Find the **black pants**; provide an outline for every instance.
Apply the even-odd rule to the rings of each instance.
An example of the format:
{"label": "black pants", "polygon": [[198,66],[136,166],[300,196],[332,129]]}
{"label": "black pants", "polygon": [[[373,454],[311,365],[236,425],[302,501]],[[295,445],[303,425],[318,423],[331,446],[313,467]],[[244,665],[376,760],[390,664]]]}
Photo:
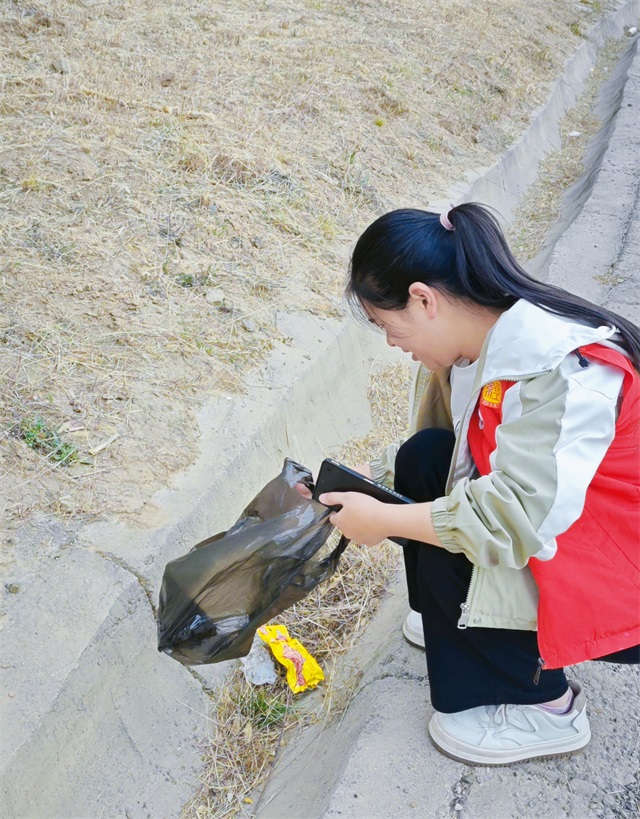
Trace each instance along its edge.
{"label": "black pants", "polygon": [[[542,671],[535,683],[539,654],[536,632],[474,627],[460,630],[457,625],[470,583],[472,565],[464,555],[451,553],[442,548],[410,540],[404,548],[404,554],[410,607],[422,614],[432,706],[440,712],[451,713],[483,705],[543,703],[562,696],[567,688],[567,680],[562,669]],[[396,459],[395,489],[418,503],[431,501],[443,495],[451,461],[454,442],[454,434],[446,430],[432,429],[419,432],[402,445]],[[639,650],[633,649],[603,659],[619,662],[635,661],[629,653]]]}

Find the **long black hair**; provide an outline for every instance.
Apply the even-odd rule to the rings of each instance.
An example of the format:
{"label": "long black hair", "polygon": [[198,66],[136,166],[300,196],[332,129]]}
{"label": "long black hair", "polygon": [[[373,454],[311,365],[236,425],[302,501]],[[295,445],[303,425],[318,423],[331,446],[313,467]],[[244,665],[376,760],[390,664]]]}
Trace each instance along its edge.
{"label": "long black hair", "polygon": [[383,309],[400,310],[408,304],[410,284],[420,281],[454,298],[489,308],[507,309],[521,298],[548,311],[592,326],[613,325],[619,330],[621,346],[628,352],[636,369],[640,372],[640,329],[629,320],[558,287],[534,279],[515,261],[495,216],[485,207],[476,203],[465,203],[451,209],[446,216],[454,230],[443,227],[438,214],[415,209],[395,210],[380,217],[368,227],[359,239],[353,253],[346,292],[347,298],[357,312],[362,312],[364,304]]}

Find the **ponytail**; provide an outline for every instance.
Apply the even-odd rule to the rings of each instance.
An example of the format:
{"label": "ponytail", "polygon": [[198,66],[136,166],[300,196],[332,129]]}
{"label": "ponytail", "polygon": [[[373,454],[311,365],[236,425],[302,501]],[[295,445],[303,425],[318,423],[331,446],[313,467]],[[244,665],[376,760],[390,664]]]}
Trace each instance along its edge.
{"label": "ponytail", "polygon": [[509,248],[495,216],[484,206],[474,203],[466,203],[450,209],[441,220],[438,214],[412,209],[395,210],[382,216],[366,229],[357,243],[352,258],[346,296],[356,310],[361,313],[363,303],[382,309],[403,309],[408,302],[410,285],[418,280],[459,299],[489,308],[506,309],[521,298],[552,313],[592,326],[613,325],[619,330],[621,345],[629,355],[636,369],[640,372],[640,330],[631,321],[560,288],[534,279],[517,263]]}

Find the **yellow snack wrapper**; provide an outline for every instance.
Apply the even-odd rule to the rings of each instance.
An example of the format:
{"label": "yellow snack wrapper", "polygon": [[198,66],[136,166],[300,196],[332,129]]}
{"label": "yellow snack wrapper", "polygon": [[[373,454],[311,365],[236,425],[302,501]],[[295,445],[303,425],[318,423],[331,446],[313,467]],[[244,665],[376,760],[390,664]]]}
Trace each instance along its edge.
{"label": "yellow snack wrapper", "polygon": [[302,645],[299,641],[290,637],[287,628],[283,625],[267,625],[258,629],[258,635],[270,648],[274,656],[286,669],[286,681],[295,694],[315,686],[324,679],[324,674],[317,662]]}

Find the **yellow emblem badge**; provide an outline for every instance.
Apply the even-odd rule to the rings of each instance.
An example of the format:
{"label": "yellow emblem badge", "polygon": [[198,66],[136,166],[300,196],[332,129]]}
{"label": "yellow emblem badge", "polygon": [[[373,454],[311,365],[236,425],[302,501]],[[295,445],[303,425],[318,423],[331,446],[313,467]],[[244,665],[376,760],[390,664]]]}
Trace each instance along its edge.
{"label": "yellow emblem badge", "polygon": [[481,396],[481,403],[487,406],[496,406],[500,404],[502,400],[502,385],[500,381],[495,381],[488,384],[483,388]]}

